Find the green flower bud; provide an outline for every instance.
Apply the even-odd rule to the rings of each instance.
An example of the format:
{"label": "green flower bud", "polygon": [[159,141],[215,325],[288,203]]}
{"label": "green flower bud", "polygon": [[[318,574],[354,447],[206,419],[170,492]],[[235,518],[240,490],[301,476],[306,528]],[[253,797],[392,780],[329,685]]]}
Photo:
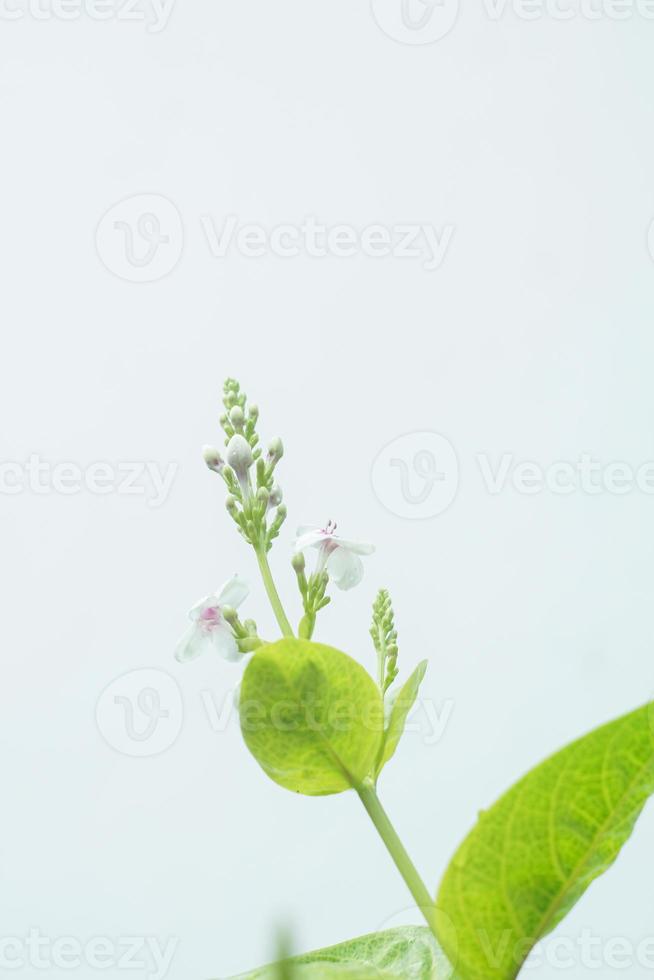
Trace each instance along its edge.
{"label": "green flower bud", "polygon": [[244,414],[242,409],[238,404],[231,409],[230,414],[230,419],[233,425],[237,430],[241,430],[243,426],[244,420]]}

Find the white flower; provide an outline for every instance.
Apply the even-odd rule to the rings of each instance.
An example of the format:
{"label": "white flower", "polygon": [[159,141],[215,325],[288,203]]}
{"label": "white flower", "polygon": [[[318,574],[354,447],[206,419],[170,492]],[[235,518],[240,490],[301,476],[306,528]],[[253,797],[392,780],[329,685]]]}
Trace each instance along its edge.
{"label": "white flower", "polygon": [[363,576],[363,564],[359,556],[372,554],[376,548],[371,544],[342,539],[336,535],[336,524],[330,521],[324,529],[309,527],[299,527],[295,545],[296,554],[314,546],[319,550],[316,572],[326,570],[338,588],[345,590],[351,589],[359,583]]}
{"label": "white flower", "polygon": [[249,585],[236,574],[216,593],[201,600],[190,610],[189,615],[192,623],[178,644],[175,653],[176,659],[180,662],[186,662],[206,652],[216,652],[228,660],[235,661],[240,660],[242,656],[232,630],[223,617],[222,611],[225,607],[238,608],[249,594]]}

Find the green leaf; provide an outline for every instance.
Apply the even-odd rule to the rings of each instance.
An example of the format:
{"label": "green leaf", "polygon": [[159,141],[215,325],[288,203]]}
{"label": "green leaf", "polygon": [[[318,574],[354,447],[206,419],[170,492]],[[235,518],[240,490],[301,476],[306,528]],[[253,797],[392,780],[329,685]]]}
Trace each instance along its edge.
{"label": "green leaf", "polygon": [[239,710],[243,735],[247,746],[270,778],[287,789],[307,795],[323,795],[337,793],[358,785],[373,769],[383,734],[383,706],[378,688],[363,667],[347,655],[333,648],[304,640],[286,639],[259,649],[249,663],[242,682]]}
{"label": "green leaf", "polygon": [[338,945],[293,958],[282,964],[268,966],[240,976],[232,980],[275,980],[287,977],[299,980],[320,980],[335,977],[362,980],[453,980],[453,972],[444,955],[426,927],[409,926],[394,929],[361,937]]}
{"label": "green leaf", "polygon": [[384,736],[376,768],[377,777],[382,769],[395,753],[404,730],[407,718],[415,702],[428,665],[428,661],[422,661],[415,670],[394,698]]}
{"label": "green leaf", "polygon": [[477,825],[456,854],[442,882],[437,903],[453,922],[439,927],[439,937],[445,951],[458,949],[458,969],[463,980],[511,980],[516,977],[531,948],[560,922],[593,881],[613,863],[630,834],[647,799],[654,791],[654,704],[612,722],[573,743],[531,771],[487,812],[481,814]]}

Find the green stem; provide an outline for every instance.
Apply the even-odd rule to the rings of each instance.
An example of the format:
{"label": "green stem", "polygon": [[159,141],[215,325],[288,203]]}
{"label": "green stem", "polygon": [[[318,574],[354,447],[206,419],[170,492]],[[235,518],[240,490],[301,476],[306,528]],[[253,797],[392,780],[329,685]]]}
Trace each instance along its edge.
{"label": "green stem", "polygon": [[287,618],[274,582],[265,551],[258,546],[255,551],[265,588],[276,618],[283,635],[287,637],[294,637],[293,630]]}
{"label": "green stem", "polygon": [[436,905],[419,874],[383,808],[372,783],[366,782],[357,788],[357,792],[363,804],[396,866],[402,876],[431,931],[436,939]]}

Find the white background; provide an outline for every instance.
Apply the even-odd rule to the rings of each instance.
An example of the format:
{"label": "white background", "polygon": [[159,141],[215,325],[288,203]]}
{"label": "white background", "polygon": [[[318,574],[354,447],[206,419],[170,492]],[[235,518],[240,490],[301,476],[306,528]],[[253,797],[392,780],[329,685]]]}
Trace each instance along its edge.
{"label": "white background", "polygon": [[[319,636],[373,666],[367,630],[370,603],[378,585],[390,587],[397,609],[403,673],[428,656],[425,696],[455,706],[444,736],[435,746],[410,733],[381,783],[383,798],[422,873],[433,888],[476,813],[542,757],[579,734],[647,700],[654,686],[652,495],[488,493],[475,458],[479,452],[547,464],[585,454],[635,466],[654,458],[652,381],[654,272],[646,237],[654,212],[654,140],[651,116],[653,22],[642,17],[525,21],[508,10],[498,21],[468,2],[452,32],[434,44],[403,44],[383,33],[365,2],[178,2],[164,29],[155,34],[141,21],[21,17],[0,22],[0,88],[3,141],[2,252],[5,347],[0,370],[4,461],[146,461],[178,466],[173,489],[160,508],[133,494],[3,493],[3,681],[0,692],[3,785],[0,904],[3,936],[24,937],[31,926],[49,937],[146,936],[180,939],[168,980],[200,980],[244,971],[269,957],[276,925],[288,925],[298,950],[334,943],[395,921],[410,901],[354,794],[319,800],[295,797],[267,781],[245,749],[234,720],[222,734],[212,731],[199,694],[209,690],[220,702],[243,668],[207,659],[182,668],[171,657],[191,604],[237,570],[253,580],[247,610],[269,634],[274,629],[252,558],[223,512],[221,483],[202,466],[200,444],[217,441],[221,380],[235,374],[261,407],[263,433],[283,436],[287,453],[280,470],[291,517],[270,559],[289,607],[299,614],[288,558],[295,524],[337,519],[344,534],[377,542],[362,586],[336,600],[320,621]],[[418,259],[212,256],[199,219],[210,214],[219,228],[229,213],[268,229],[312,215],[330,225],[425,223],[456,230],[441,268],[427,273]],[[155,757],[131,758],[108,746],[95,724],[96,700],[114,677],[143,666],[168,670],[182,690],[186,717],[176,744]],[[383,506],[369,478],[374,458],[393,438],[423,429],[443,433],[455,447],[460,467],[459,493],[447,512],[423,521],[401,518]],[[615,868],[593,886],[557,934],[641,939],[654,934],[654,811],[648,809]],[[140,194],[164,195],[178,209],[184,228],[184,250],[169,275],[151,283],[130,282],[108,271],[95,245],[97,223],[119,201]],[[613,969],[560,971],[550,966],[526,972],[532,976],[614,976]],[[148,972],[80,969],[82,977],[148,977]],[[16,977],[72,976],[25,966]],[[650,973],[636,964],[620,974],[634,980]]]}

